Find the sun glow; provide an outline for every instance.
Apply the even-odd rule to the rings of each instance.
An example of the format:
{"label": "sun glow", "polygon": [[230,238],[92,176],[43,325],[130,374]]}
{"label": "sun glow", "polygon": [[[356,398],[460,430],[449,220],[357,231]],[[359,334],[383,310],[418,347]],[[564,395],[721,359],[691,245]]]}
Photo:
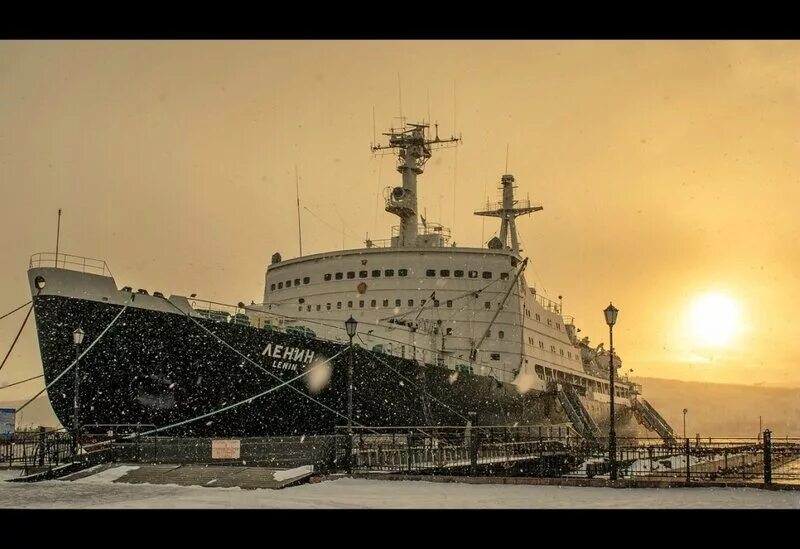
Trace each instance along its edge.
{"label": "sun glow", "polygon": [[689,326],[692,337],[700,344],[707,347],[724,347],[729,345],[733,337],[737,335],[741,329],[740,318],[740,309],[738,303],[730,297],[721,293],[708,293],[699,297],[693,302],[689,314]]}

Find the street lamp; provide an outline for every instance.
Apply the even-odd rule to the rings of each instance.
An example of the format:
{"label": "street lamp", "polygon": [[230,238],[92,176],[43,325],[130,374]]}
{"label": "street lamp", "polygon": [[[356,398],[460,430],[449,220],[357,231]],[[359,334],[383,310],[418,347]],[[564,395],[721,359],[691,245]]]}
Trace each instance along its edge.
{"label": "street lamp", "polygon": [[80,327],[72,332],[75,354],[75,358],[74,397],[73,437],[73,456],[77,456],[77,448],[79,433],[79,392],[80,388],[79,367],[80,347],[86,334]]}
{"label": "street lamp", "polygon": [[614,401],[615,393],[615,370],[613,358],[614,357],[613,338],[613,327],[616,322],[618,311],[611,303],[604,311],[605,319],[609,327],[610,341],[609,361],[610,381],[610,422],[609,439],[610,475],[610,480],[617,480],[616,448],[615,415]]}
{"label": "street lamp", "polygon": [[686,438],[686,414],[688,413],[688,409],[684,408],[683,411],[683,436],[685,440]]}
{"label": "street lamp", "polygon": [[352,421],[353,409],[353,381],[354,359],[353,337],[355,336],[358,322],[351,316],[345,322],[346,332],[349,338],[349,357],[348,380],[348,442],[347,465],[348,473],[352,473],[352,461],[353,439]]}

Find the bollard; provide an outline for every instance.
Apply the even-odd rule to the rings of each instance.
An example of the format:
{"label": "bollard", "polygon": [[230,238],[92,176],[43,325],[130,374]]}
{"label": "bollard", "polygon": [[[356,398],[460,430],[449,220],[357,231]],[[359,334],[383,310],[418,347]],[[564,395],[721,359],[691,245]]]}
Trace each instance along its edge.
{"label": "bollard", "polygon": [[763,437],[764,475],[764,483],[767,485],[771,484],[772,478],[772,462],[771,431],[767,429],[763,432],[764,439]]}

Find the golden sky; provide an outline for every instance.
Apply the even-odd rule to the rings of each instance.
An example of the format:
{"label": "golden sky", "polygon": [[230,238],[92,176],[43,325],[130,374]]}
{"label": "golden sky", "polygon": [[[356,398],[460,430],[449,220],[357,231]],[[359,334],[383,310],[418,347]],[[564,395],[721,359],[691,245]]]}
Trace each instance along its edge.
{"label": "golden sky", "polygon": [[[118,284],[231,302],[262,300],[264,269],[275,250],[286,258],[297,255],[294,165],[300,173],[304,253],[363,246],[363,237],[386,238],[395,218],[382,210],[382,188],[400,182],[391,158],[370,155],[374,109],[378,133],[397,123],[400,79],[404,116],[439,120],[441,136],[454,131],[464,137],[459,149],[438,152],[420,179],[421,202],[430,219],[452,227],[458,245],[478,246],[497,231],[498,223],[471,215],[488,194],[492,199],[507,160],[522,193],[545,209],[518,222],[523,248],[532,259],[527,280],[552,298],[563,294],[565,310],[595,343],[608,339],[602,311],[611,299],[621,309],[614,344],[633,375],[731,383],[800,386],[799,293],[800,115],[800,42],[640,41],[138,41],[0,42],[0,315],[30,299],[25,274],[30,254],[55,249],[56,209],[63,208],[61,251],[108,260]],[[688,333],[692,302],[709,291],[723,293],[736,303],[740,314],[736,335],[724,347],[703,350]],[[29,326],[0,377],[0,385],[38,374],[41,368],[35,334]],[[4,356],[25,312],[0,321],[0,350]],[[0,399],[26,398],[35,387],[28,384],[5,391]]]}

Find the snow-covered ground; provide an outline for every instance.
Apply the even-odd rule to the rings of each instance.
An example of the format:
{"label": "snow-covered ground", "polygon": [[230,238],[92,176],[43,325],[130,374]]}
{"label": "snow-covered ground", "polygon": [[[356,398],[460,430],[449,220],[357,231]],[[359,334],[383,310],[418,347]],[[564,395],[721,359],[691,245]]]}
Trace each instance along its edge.
{"label": "snow-covered ground", "polygon": [[[124,472],[113,468],[96,475],[75,481],[48,481],[37,483],[14,483],[0,482],[0,508],[426,508],[442,509],[451,508],[718,508],[800,508],[800,491],[770,491],[754,489],[715,488],[627,489],[505,485],[481,485],[412,481],[390,481],[355,479],[342,479],[278,490],[244,490],[237,488],[214,488],[114,483]],[[0,479],[9,477],[13,474],[0,470]]]}

